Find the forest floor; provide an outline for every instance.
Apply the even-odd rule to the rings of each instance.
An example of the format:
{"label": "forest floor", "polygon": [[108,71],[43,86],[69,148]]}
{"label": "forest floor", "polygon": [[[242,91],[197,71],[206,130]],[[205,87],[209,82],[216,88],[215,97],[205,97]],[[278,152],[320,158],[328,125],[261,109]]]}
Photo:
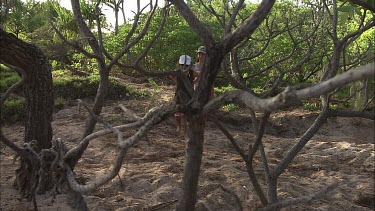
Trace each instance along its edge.
{"label": "forest floor", "polygon": [[[375,161],[374,154],[374,121],[358,118],[333,118],[328,120],[320,130],[308,143],[278,180],[278,191],[280,199],[295,198],[312,194],[338,181],[358,180],[354,184],[342,185],[322,198],[306,204],[294,205],[283,210],[327,210],[331,211],[374,210],[375,197],[374,170]],[[145,140],[141,141],[128,151],[118,177],[96,190],[83,195],[90,210],[96,211],[167,210],[174,210],[181,192],[181,183],[185,154],[185,138],[177,133],[173,117],[153,129]],[[206,125],[204,152],[199,183],[197,210],[231,211],[237,209],[236,194],[240,200],[244,211],[256,210],[262,205],[252,186],[244,163],[225,136],[212,122],[208,121]],[[280,161],[314,121],[319,113],[298,109],[289,109],[273,113],[267,125],[263,142],[271,169]],[[93,139],[76,168],[77,177],[86,182],[96,179],[108,171],[117,153],[117,140],[115,135],[111,134]],[[13,152],[8,148],[1,147],[0,190],[1,211],[33,210],[33,204],[24,200],[12,186],[17,165],[13,163]],[[78,143],[83,133],[87,112],[79,112],[77,104],[71,104],[53,114],[53,132],[55,137],[61,138],[68,147],[73,147]],[[125,123],[126,119],[118,105],[122,104],[142,117],[151,107],[173,100],[173,87],[160,85],[158,89],[153,91],[154,100],[129,100],[110,102],[103,109],[102,116],[114,125]],[[249,144],[254,142],[255,136],[252,130],[251,120],[245,109],[229,112],[219,111],[217,115],[221,122],[236,139],[243,149],[247,149]],[[50,193],[37,196],[38,210],[71,210],[69,198],[64,193],[54,196]],[[6,136],[22,147],[24,128],[22,123],[6,124],[3,129]],[[255,172],[263,189],[266,190],[266,185],[263,168],[258,154],[254,161]],[[152,90],[146,83],[140,87]],[[135,131],[126,131],[126,135],[130,136]],[[98,124],[97,130],[104,128]]]}

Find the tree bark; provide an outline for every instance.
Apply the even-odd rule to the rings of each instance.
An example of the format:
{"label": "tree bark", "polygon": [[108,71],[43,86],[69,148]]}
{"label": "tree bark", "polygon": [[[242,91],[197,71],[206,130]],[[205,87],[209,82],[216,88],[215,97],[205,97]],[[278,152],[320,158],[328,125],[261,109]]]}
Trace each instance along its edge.
{"label": "tree bark", "polygon": [[[6,32],[0,28],[0,63],[16,67],[22,72],[24,83],[24,95],[26,99],[26,109],[25,132],[24,142],[30,142],[36,139],[36,145],[34,150],[38,153],[43,149],[51,148],[52,144],[52,129],[51,125],[54,99],[53,101],[52,80],[51,67],[47,58],[40,49],[17,38],[13,35]],[[40,163],[36,163],[26,159],[21,159],[21,164],[16,173],[15,185],[20,189],[21,195],[26,197],[30,200],[34,197],[37,185],[38,170],[40,167]],[[39,192],[43,192],[47,189],[51,187],[51,183],[47,181],[44,185],[45,189],[40,189]]]}
{"label": "tree bark", "polygon": [[51,67],[47,58],[40,49],[17,38],[13,35],[5,32],[4,30],[0,28],[0,63],[14,66],[19,68],[24,76],[24,92],[26,100],[26,107],[25,136],[25,142],[29,142],[32,140],[37,140],[38,152],[39,150],[51,147],[52,129],[51,125],[53,108],[53,101],[52,80]]}
{"label": "tree bark", "polygon": [[183,181],[182,189],[184,198],[182,197],[176,210],[183,211],[193,211],[195,207],[196,200],[198,187],[199,176],[202,159],[204,138],[205,119],[199,115],[199,119],[193,121],[189,121],[188,138],[187,142],[186,157],[186,161],[184,170]]}

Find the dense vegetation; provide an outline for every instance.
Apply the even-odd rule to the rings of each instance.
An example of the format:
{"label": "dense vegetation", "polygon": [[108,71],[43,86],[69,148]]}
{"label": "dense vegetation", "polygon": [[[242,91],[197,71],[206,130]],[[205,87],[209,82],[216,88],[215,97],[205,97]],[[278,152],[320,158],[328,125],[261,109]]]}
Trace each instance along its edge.
{"label": "dense vegetation", "polygon": [[[232,75],[240,78],[257,93],[261,93],[269,88],[279,76],[280,72],[291,69],[292,74],[284,74],[282,83],[283,87],[304,84],[313,84],[318,82],[321,71],[328,61],[326,56],[332,53],[333,41],[330,37],[329,16],[313,11],[313,5],[291,1],[284,1],[276,3],[270,15],[255,33],[251,36],[247,42],[237,48],[236,52],[240,73],[232,71]],[[38,2],[33,0],[25,2],[17,0],[9,2],[8,7],[2,7],[2,24],[5,29],[28,42],[33,43],[43,49],[53,65],[54,75],[60,75],[54,78],[56,98],[72,99],[95,95],[97,83],[92,83],[98,75],[97,64],[94,59],[89,59],[81,53],[76,51],[70,46],[65,44],[51,28],[51,20],[68,40],[77,40],[80,34],[71,11],[59,5],[57,1]],[[194,51],[201,43],[197,35],[191,29],[186,22],[173,8],[169,13],[165,26],[160,36],[141,63],[144,68],[152,72],[160,72],[174,69],[178,56],[182,54],[194,55]],[[339,71],[345,71],[353,67],[365,64],[374,58],[374,46],[375,29],[370,29],[346,46],[342,60],[343,64]],[[374,108],[372,99],[374,87],[374,80],[369,80],[342,88],[334,95],[341,101],[358,109],[364,109],[360,105],[366,104],[366,109]],[[361,7],[346,4],[339,8],[338,34],[343,35],[356,29],[358,21],[365,21],[373,18],[373,14],[368,12],[365,17],[361,15]],[[124,24],[120,25],[118,33],[114,32],[105,21],[105,17],[101,16],[107,32],[103,34],[103,41],[108,53],[115,54],[121,49],[122,43],[132,28],[131,19]],[[138,56],[157,32],[162,18],[161,9],[158,9],[143,39],[130,50],[134,58]],[[196,13],[210,28],[218,39],[223,38],[222,28],[214,15],[208,15],[207,11],[202,8],[199,3],[191,2],[191,7]],[[97,19],[92,14],[95,10],[94,4],[89,1],[82,1],[81,5],[84,17],[90,27],[94,28]],[[2,72],[1,92],[4,93],[6,89],[16,81],[16,73],[12,74]],[[216,83],[217,92],[230,85],[225,75],[221,72]],[[140,73],[134,69],[114,67],[114,72],[142,77]],[[256,4],[248,3],[244,5],[243,16],[250,14],[256,9]],[[213,2],[212,7],[218,11],[223,10],[218,3]],[[121,63],[130,64],[129,58],[121,57]],[[142,24],[147,17],[145,13],[140,18]],[[70,74],[84,73],[84,75],[71,77]],[[363,83],[367,85],[367,89],[363,89]],[[84,84],[78,86],[78,81]],[[367,90],[366,96],[363,96],[365,90]],[[242,21],[237,19],[238,25]],[[298,64],[302,59],[304,63]],[[356,94],[360,89],[362,93]],[[62,88],[63,85],[70,89]],[[60,92],[66,90],[66,94]],[[3,116],[7,116],[5,111]],[[79,86],[86,88],[80,89]]]}

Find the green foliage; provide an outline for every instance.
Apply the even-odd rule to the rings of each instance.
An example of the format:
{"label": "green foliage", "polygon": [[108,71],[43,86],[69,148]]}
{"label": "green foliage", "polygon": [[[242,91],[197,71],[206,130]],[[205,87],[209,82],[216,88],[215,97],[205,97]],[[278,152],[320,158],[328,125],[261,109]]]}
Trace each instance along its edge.
{"label": "green foliage", "polygon": [[[330,17],[326,13],[318,13],[320,7],[319,2],[283,0],[275,3],[270,15],[251,36],[247,41],[237,47],[239,67],[248,86],[257,93],[267,90],[277,78],[280,72],[288,70],[304,58],[308,51],[312,51],[310,58],[292,72],[284,75],[282,86],[295,85],[308,82],[313,83],[319,82],[321,75],[321,71],[327,64],[333,51],[332,35],[333,31]],[[95,95],[98,87],[97,62],[93,59],[89,59],[80,53],[76,53],[60,40],[52,30],[45,17],[50,18],[61,32],[71,41],[77,39],[80,35],[72,12],[60,6],[58,1],[54,0],[42,2],[14,0],[9,1],[10,5],[9,15],[4,23],[5,29],[40,47],[52,59],[53,75],[56,85],[55,95],[65,100],[86,97]],[[197,35],[172,6],[160,37],[139,64],[146,69],[155,72],[175,69],[175,65],[180,55],[185,54],[195,57],[195,50],[202,44]],[[214,0],[210,1],[185,1],[203,24],[211,30],[216,40],[221,39],[225,34],[222,24],[228,23],[230,13],[238,2]],[[374,59],[375,29],[371,28],[355,39],[351,39],[345,47],[340,64],[355,64],[360,59],[360,66]],[[375,14],[368,12],[363,18],[364,10],[360,6],[352,5],[347,2],[341,2],[338,6],[338,21],[337,32],[339,39],[357,30],[362,19],[365,25]],[[117,36],[113,32],[103,33],[104,46],[111,55],[115,55],[123,49],[125,40],[132,27],[133,22],[121,25]],[[158,8],[144,37],[129,51],[134,59],[140,56],[158,31],[162,18],[161,9]],[[111,79],[111,89],[110,98],[118,97],[145,96],[154,96],[147,90],[142,90],[138,93],[130,87],[124,87]],[[94,2],[81,0],[82,11],[84,18],[91,28],[95,23]],[[244,21],[243,17],[251,15],[258,6],[246,0],[233,26],[237,26]],[[20,78],[13,72],[13,76],[1,75],[0,88],[1,93]],[[92,74],[85,78],[67,76],[70,72],[65,70],[62,64],[69,65],[78,70]],[[129,42],[133,42],[140,33],[147,17],[147,13],[140,17],[139,24]],[[343,99],[350,97],[350,92],[346,89],[336,93],[334,98]],[[219,88],[215,87],[216,95],[235,89],[229,86]],[[203,3],[217,12],[216,16],[205,10]],[[125,56],[119,59],[123,64],[130,64],[130,60]],[[121,69],[122,73],[136,75],[134,70]],[[5,9],[0,7],[0,18],[4,17]],[[80,39],[77,43],[84,48],[85,43]],[[154,91],[158,89],[157,84],[149,81],[153,86]],[[345,71],[350,65],[342,67],[339,72]],[[218,77],[226,79],[220,70]],[[333,7],[328,4],[331,14]],[[374,90],[373,81],[369,86]],[[275,65],[274,62],[286,58]],[[266,39],[272,35],[272,40]],[[315,106],[308,104],[309,108]],[[259,73],[260,70],[267,70]],[[284,30],[289,27],[289,31]]]}
{"label": "green foliage", "polygon": [[223,112],[224,111],[228,111],[227,112],[231,111],[235,111],[235,110],[239,109],[239,106],[235,104],[229,104],[222,107]]}
{"label": "green foliage", "polygon": [[[174,69],[180,55],[187,54],[195,58],[195,51],[201,44],[197,36],[190,28],[184,19],[173,9],[168,17],[167,22],[163,30],[161,35],[154,45],[149,51],[145,59],[141,63],[145,68],[154,71],[161,71],[172,70]],[[155,35],[159,29],[162,18],[160,9],[159,8],[156,15],[153,19],[144,38],[132,48],[132,53],[134,57],[139,56]],[[119,32],[116,36],[113,32],[106,37],[107,42],[105,44],[106,47],[111,54],[118,53],[123,47],[123,42],[130,31],[133,24],[125,24],[119,27]],[[127,64],[131,63],[128,59],[122,58],[121,62]],[[143,23],[147,17],[142,15],[140,23]],[[138,29],[133,37],[136,37],[140,31]],[[129,71],[132,75],[135,72]],[[143,27],[141,24],[139,28]]]}
{"label": "green foliage", "polygon": [[[55,98],[61,98],[69,100],[72,99],[77,99],[95,96],[99,85],[100,76],[95,74],[85,77],[72,76],[68,75],[64,75],[64,71],[60,70],[53,74],[54,78],[53,85]],[[137,93],[137,90],[129,88],[124,84],[117,81],[112,77],[110,77],[110,88],[109,92],[107,96],[110,99],[116,99],[123,98],[127,99],[135,97],[145,97],[149,95],[143,91]]]}
{"label": "green foliage", "polygon": [[18,37],[21,35],[25,36],[27,32],[30,33],[43,26],[48,23],[45,18],[44,10],[41,3],[31,0],[24,2],[20,0],[10,1],[8,11],[8,15],[4,23],[6,29],[12,32]]}
{"label": "green foliage", "polygon": [[59,97],[67,99],[76,99],[83,98],[91,96],[95,96],[99,82],[99,76],[96,75],[84,78],[75,76],[67,76],[55,78],[53,83],[54,85],[54,93],[55,97]]}
{"label": "green foliage", "polygon": [[20,80],[20,77],[17,72],[14,71],[9,69],[4,66],[0,65],[0,79],[1,77],[0,84],[0,93],[5,93],[8,88],[15,83]]}
{"label": "green foliage", "polygon": [[214,88],[215,92],[215,94],[220,95],[229,91],[237,90],[231,85],[227,85],[229,86],[216,87]]}
{"label": "green foliage", "polygon": [[1,119],[5,121],[17,121],[23,119],[25,116],[25,106],[26,102],[24,98],[18,97],[9,97],[4,103],[2,107],[1,108]]}
{"label": "green foliage", "polygon": [[155,91],[156,90],[159,88],[159,87],[155,80],[154,80],[151,78],[148,79],[148,80],[151,85]]}
{"label": "green foliage", "polygon": [[321,106],[321,105],[320,101],[312,100],[305,100],[307,101],[303,101],[303,108],[306,110],[312,111],[316,111],[320,110]]}
{"label": "green foliage", "polygon": [[[233,91],[236,90],[233,86],[229,85],[228,86],[216,87],[214,88],[215,92],[215,96],[223,94],[229,91]],[[234,111],[238,109],[239,107],[238,105],[234,104],[229,104],[222,107],[223,112],[224,111]]]}
{"label": "green foliage", "polygon": [[154,106],[156,105],[156,95],[159,88],[158,84],[151,78],[148,79],[148,80],[151,85],[153,89],[153,93],[151,95],[151,101]]}
{"label": "green foliage", "polygon": [[71,60],[71,64],[70,66],[75,69],[88,73],[91,73],[98,74],[98,65],[95,59],[92,58],[92,59],[87,58],[87,57],[80,53],[75,53],[74,55],[73,53]]}
{"label": "green foliage", "polygon": [[67,102],[67,100],[61,97],[57,97],[59,98],[54,99],[54,108],[58,110],[62,109]]}
{"label": "green foliage", "polygon": [[[54,109],[62,109],[69,100],[73,100],[81,98],[95,97],[99,85],[100,75],[91,75],[87,77],[70,76],[70,71],[64,70],[57,70],[52,72],[53,78],[53,86],[55,101]],[[130,99],[135,98],[143,99],[150,96],[150,92],[147,90],[139,90],[134,87],[127,86],[123,83],[118,82],[114,77],[110,77],[110,89],[108,95],[108,99]],[[1,109],[1,118],[6,121],[16,121],[24,118],[25,112],[24,108],[25,102],[24,98],[10,96],[4,103],[4,105]],[[0,76],[2,80],[0,80],[0,93],[4,93],[12,85],[20,79],[20,78],[16,72],[5,67],[1,66]]]}
{"label": "green foliage", "polygon": [[338,99],[341,100],[346,99],[349,95],[350,97],[350,86],[347,86],[343,87],[334,94],[334,99]]}

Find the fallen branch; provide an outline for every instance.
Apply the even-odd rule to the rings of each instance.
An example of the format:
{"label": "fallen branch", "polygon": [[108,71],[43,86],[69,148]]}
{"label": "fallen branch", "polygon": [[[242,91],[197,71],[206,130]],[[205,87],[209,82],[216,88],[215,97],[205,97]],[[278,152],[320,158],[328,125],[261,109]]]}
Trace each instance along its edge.
{"label": "fallen branch", "polygon": [[141,117],[137,116],[134,112],[128,109],[122,104],[119,105],[119,106],[122,110],[127,116],[128,117],[133,118],[129,121],[133,121],[131,120],[135,121],[141,119]]}
{"label": "fallen branch", "polygon": [[337,182],[322,188],[318,191],[312,194],[294,199],[289,199],[285,200],[275,203],[269,205],[260,209],[260,211],[266,211],[284,208],[289,207],[293,205],[300,204],[304,204],[323,197],[325,195],[330,192],[334,190],[338,187],[342,185],[349,185],[358,182],[358,180],[351,180],[347,181],[343,181]]}

